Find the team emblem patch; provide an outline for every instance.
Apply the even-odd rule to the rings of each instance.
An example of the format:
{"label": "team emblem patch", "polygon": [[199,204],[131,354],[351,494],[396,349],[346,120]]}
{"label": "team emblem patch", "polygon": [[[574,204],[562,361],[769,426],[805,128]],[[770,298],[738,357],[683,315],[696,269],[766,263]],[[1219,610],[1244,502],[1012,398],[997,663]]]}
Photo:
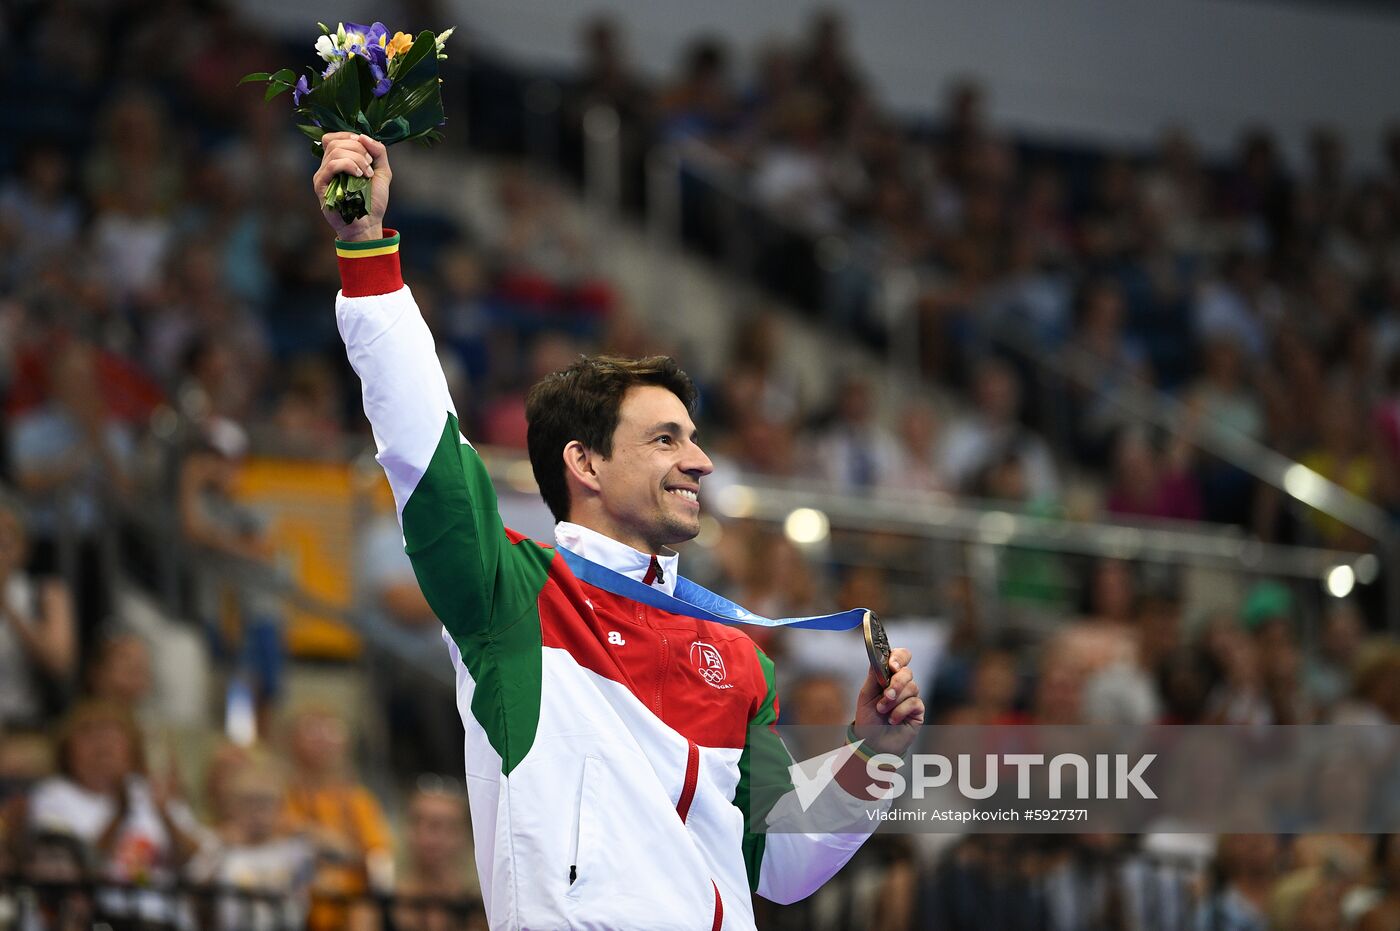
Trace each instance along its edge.
{"label": "team emblem patch", "polygon": [[690,646],[690,658],[701,678],[713,687],[720,689],[734,688],[732,684],[726,682],[727,675],[722,656],[716,647],[703,641],[694,641]]}

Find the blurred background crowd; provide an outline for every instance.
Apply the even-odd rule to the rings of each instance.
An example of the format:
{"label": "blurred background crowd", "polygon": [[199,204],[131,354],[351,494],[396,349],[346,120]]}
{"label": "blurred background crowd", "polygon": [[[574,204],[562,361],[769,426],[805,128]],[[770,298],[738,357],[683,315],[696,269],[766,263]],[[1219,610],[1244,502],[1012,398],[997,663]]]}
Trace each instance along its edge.
{"label": "blurred background crowd", "polygon": [[[623,19],[578,19],[579,67],[561,73],[496,54],[463,23],[444,71],[448,142],[430,153],[398,148],[390,225],[402,231],[405,275],[435,334],[466,434],[486,449],[509,525],[549,538],[524,461],[524,390],[580,352],[672,353],[702,387],[697,422],[719,468],[706,494],[706,531],[684,551],[688,574],[771,617],[869,606],[914,653],[935,724],[1392,724],[1400,721],[1400,620],[1391,559],[1400,475],[1400,123],[1364,171],[1334,128],[1319,124],[1291,164],[1267,127],[1241,126],[1233,155],[1206,159],[1184,125],[1142,150],[1016,136],[990,124],[986,93],[972,77],[931,94],[928,112],[898,115],[881,105],[836,13],[820,12],[751,50],[699,35],[661,81],[632,69]],[[316,162],[283,108],[236,84],[243,73],[311,60],[311,35],[279,36],[220,2],[49,0],[0,8],[13,50],[0,67],[18,112],[0,147],[0,929],[71,928],[480,928],[457,715],[437,629],[409,566],[334,322],[336,257],[309,188]],[[761,928],[1376,929],[1400,927],[1400,844],[1365,835],[954,837],[880,837],[813,900],[783,909],[759,904]],[[834,634],[762,637],[779,670],[784,723],[841,724],[865,667],[859,645]],[[405,3],[403,28],[453,25],[446,10]]]}

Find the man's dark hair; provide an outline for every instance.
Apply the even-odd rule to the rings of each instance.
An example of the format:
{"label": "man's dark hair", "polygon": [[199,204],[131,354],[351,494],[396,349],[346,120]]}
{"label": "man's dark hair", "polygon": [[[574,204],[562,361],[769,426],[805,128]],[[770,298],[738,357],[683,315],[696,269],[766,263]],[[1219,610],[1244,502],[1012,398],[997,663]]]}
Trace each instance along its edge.
{"label": "man's dark hair", "polygon": [[548,375],[532,387],[526,398],[527,444],[532,468],[541,495],[557,522],[569,519],[570,500],[561,450],[574,440],[605,457],[611,457],[613,436],[618,425],[623,397],[632,386],[654,385],[668,389],[679,398],[689,411],[693,409],[697,393],[690,379],[671,357],[653,356],[637,359],[608,356],[582,357],[563,370]]}

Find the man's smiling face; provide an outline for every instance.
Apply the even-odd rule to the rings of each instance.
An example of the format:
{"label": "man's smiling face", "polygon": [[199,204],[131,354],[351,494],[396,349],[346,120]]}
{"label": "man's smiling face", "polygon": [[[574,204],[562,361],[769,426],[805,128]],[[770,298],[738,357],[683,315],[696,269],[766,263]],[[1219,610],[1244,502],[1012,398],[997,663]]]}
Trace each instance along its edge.
{"label": "man's smiling face", "polygon": [[692,539],[699,533],[699,495],[701,478],[711,472],[714,466],[697,443],[696,429],[684,403],[671,391],[661,386],[643,385],[630,388],[622,399],[610,458],[593,457],[598,483],[598,503],[614,538],[644,552],[656,552],[668,545]]}

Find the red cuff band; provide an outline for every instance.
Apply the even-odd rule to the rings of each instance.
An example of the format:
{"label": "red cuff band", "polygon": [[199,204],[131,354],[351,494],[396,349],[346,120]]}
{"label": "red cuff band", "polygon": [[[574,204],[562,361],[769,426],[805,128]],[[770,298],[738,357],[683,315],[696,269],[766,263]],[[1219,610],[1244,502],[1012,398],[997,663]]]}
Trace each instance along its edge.
{"label": "red cuff band", "polygon": [[393,293],[403,287],[399,255],[399,233],[386,228],[384,239],[361,242],[335,241],[344,297],[358,297]]}

